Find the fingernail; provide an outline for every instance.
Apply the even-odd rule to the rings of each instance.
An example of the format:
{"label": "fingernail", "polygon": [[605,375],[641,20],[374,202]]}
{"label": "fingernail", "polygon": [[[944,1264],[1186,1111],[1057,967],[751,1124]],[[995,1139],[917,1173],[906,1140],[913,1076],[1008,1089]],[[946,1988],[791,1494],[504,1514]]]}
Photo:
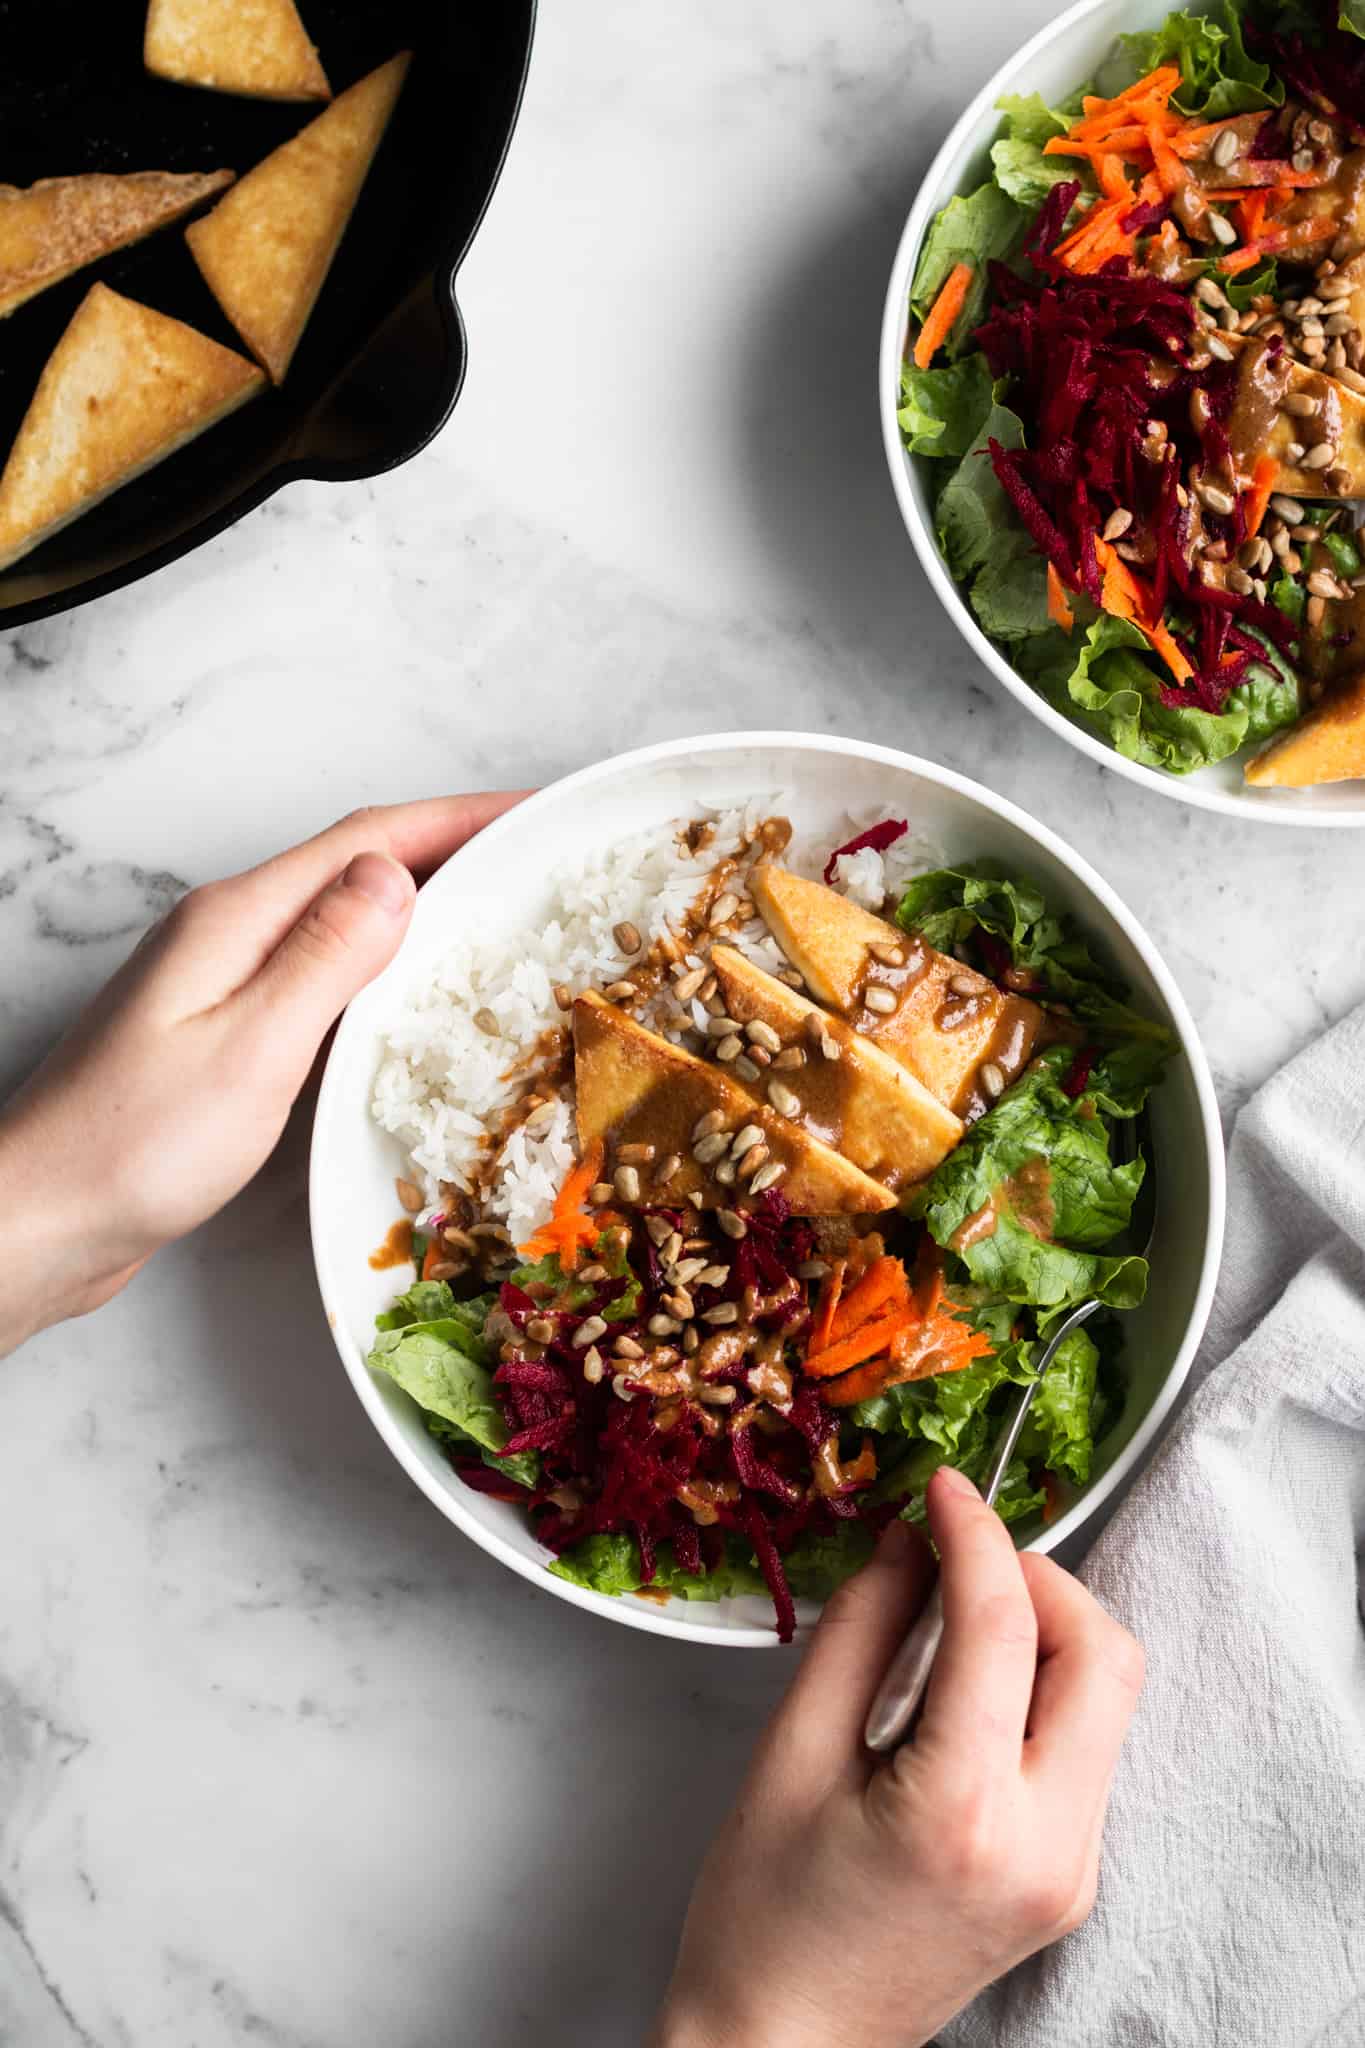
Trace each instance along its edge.
{"label": "fingernail", "polygon": [[880,1561],[892,1565],[900,1565],[907,1558],[915,1540],[909,1525],[898,1516],[888,1523],[882,1531],[877,1544],[877,1556]]}
{"label": "fingernail", "polygon": [[397,916],[407,909],[414,892],[414,885],[408,871],[393,858],[377,852],[365,852],[355,857],[344,872],[342,879],[343,886],[356,889],[374,902],[388,915]]}
{"label": "fingernail", "polygon": [[955,1468],[948,1465],[939,1467],[935,1477],[942,1488],[958,1494],[980,1498],[978,1490],[968,1477]]}

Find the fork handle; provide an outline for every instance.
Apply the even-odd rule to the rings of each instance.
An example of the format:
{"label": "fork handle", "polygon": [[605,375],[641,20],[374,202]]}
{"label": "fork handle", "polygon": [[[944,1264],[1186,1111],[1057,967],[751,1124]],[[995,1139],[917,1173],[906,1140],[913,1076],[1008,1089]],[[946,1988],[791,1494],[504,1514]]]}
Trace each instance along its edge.
{"label": "fork handle", "polygon": [[943,1636],[944,1622],[940,1580],[936,1579],[928,1600],[896,1653],[870,1709],[863,1736],[867,1747],[876,1753],[887,1753],[900,1744],[923,1698]]}

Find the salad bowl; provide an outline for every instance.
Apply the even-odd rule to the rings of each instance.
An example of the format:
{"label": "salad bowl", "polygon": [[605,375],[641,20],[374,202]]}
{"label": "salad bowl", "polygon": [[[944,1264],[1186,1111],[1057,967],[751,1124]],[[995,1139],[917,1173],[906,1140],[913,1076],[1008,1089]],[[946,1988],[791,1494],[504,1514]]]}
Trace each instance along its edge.
{"label": "salad bowl", "polygon": [[[340,1026],[324,1074],[315,1120],[310,1171],[311,1229],[323,1307],[346,1374],[382,1440],[412,1480],[453,1524],[509,1568],[581,1608],[644,1630],[715,1645],[766,1648],[774,1643],[770,1609],[751,1595],[707,1603],[609,1596],[548,1573],[550,1559],[520,1508],[463,1484],[406,1391],[367,1365],[377,1316],[395,1295],[393,1274],[375,1270],[370,1256],[390,1232],[406,1154],[370,1113],[386,1039],[415,988],[426,984],[453,943],[472,932],[511,931],[544,917],[551,896],[543,850],[552,844],[562,864],[582,862],[623,836],[768,792],[803,829],[833,832],[850,811],[894,814],[948,862],[987,858],[1035,879],[1058,909],[1073,913],[1130,988],[1135,1002],[1174,1031],[1181,1049],[1150,1102],[1159,1220],[1151,1255],[1153,1284],[1144,1303],[1127,1317],[1122,1406],[1100,1439],[1089,1481],[1048,1524],[1021,1525],[1021,1540],[1050,1550],[1121,1489],[1170,1410],[1198,1345],[1211,1301],[1222,1241],[1224,1188],[1220,1124],[1207,1064],[1179,989],[1149,940],[1106,883],[1049,831],[991,792],[935,765],[878,746],[820,736],[756,733],[673,741],[590,766],[537,793],[461,849],[420,891],[409,933],[395,961],[351,1006]],[[798,1625],[807,1628],[819,1610],[799,1602]]]}
{"label": "salad bowl", "polygon": [[1065,714],[1014,666],[1004,646],[986,634],[940,550],[936,530],[933,466],[923,455],[908,453],[899,419],[901,376],[911,329],[910,297],[920,256],[936,217],[954,196],[972,193],[992,176],[991,145],[1001,133],[1000,101],[1007,95],[1039,95],[1050,109],[1064,103],[1099,72],[1121,36],[1156,30],[1172,12],[1168,0],[1079,0],[1025,44],[987,83],[958,118],[926,174],[905,224],[889,280],[880,339],[878,392],[884,447],[895,495],[910,538],[935,594],[977,657],[998,681],[1057,737],[1132,782],[1193,806],[1256,823],[1344,828],[1365,826],[1365,781],[1334,781],[1297,789],[1255,787],[1243,781],[1241,759],[1229,756],[1179,775],[1120,754],[1102,733]]}

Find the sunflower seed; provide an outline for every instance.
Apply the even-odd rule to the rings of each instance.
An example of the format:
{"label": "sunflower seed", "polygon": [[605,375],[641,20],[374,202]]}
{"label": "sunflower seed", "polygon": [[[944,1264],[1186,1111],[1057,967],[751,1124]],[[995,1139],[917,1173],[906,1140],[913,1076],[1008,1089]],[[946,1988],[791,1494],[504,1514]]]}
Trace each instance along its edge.
{"label": "sunflower seed", "polygon": [[818,1280],[827,1277],[830,1270],[828,1262],[822,1259],[816,1258],[801,1262],[796,1268],[797,1277],[806,1280]]}
{"label": "sunflower seed", "polygon": [[731,1145],[732,1156],[738,1159],[754,1145],[763,1141],[763,1131],[757,1124],[749,1123],[744,1126],[736,1136]]}
{"label": "sunflower seed", "polygon": [[771,1161],[759,1170],[750,1184],[750,1193],[757,1194],[764,1192],[782,1178],[786,1171],[785,1165],[779,1161]]}
{"label": "sunflower seed", "polygon": [[1304,506],[1297,500],[1281,494],[1276,494],[1269,499],[1269,509],[1291,525],[1302,523],[1304,516]]}
{"label": "sunflower seed", "polygon": [[682,1325],[678,1320],[667,1315],[656,1313],[649,1318],[647,1328],[650,1334],[657,1336],[669,1336],[677,1333]]}
{"label": "sunflower seed", "polygon": [[1133,523],[1133,514],[1128,508],[1118,507],[1109,516],[1104,525],[1101,536],[1104,541],[1112,542],[1121,538],[1128,532]]}
{"label": "sunflower seed", "polygon": [[630,1387],[627,1383],[628,1376],[624,1373],[619,1372],[613,1376],[612,1385],[613,1393],[624,1402],[629,1403],[637,1397],[637,1390]]}
{"label": "sunflower seed", "polygon": [[583,1363],[584,1378],[590,1383],[595,1384],[600,1383],[604,1375],[605,1363],[599,1350],[594,1346],[587,1351]]}
{"label": "sunflower seed", "polygon": [[638,1360],[644,1357],[643,1347],[634,1339],[626,1335],[620,1335],[614,1341],[613,1350],[617,1356],[632,1360]]}
{"label": "sunflower seed", "polygon": [[1207,347],[1211,356],[1220,361],[1229,362],[1233,359],[1233,352],[1229,345],[1219,335],[1211,335],[1208,340]]}
{"label": "sunflower seed", "polygon": [[735,1074],[750,1083],[756,1082],[760,1077],[760,1066],[754,1059],[747,1056],[739,1056],[734,1059],[734,1070]]}
{"label": "sunflower seed", "polygon": [[1220,486],[1202,479],[1195,486],[1196,494],[1207,509],[1222,517],[1233,513],[1236,500],[1232,493]]}
{"label": "sunflower seed", "polygon": [[779,1071],[796,1071],[806,1065],[806,1055],[803,1049],[797,1046],[786,1048],[772,1059],[772,1069]]}
{"label": "sunflower seed", "polygon": [[1227,168],[1239,154],[1239,139],[1237,129],[1229,127],[1222,130],[1215,141],[1212,152],[1213,161],[1221,168]]}
{"label": "sunflower seed", "polygon": [[1306,579],[1308,592],[1316,596],[1335,599],[1340,597],[1341,590],[1335,578],[1324,570],[1314,570]]}
{"label": "sunflower seed", "polygon": [[1343,336],[1354,329],[1355,323],[1346,313],[1335,313],[1323,318],[1323,332],[1329,337]]}
{"label": "sunflower seed", "polygon": [[1319,631],[1325,618],[1325,600],[1320,596],[1310,596],[1305,609],[1306,621],[1311,631]]}
{"label": "sunflower seed", "polygon": [[739,1032],[741,1028],[738,1022],[723,1011],[708,1018],[706,1029],[709,1036],[723,1038]]}
{"label": "sunflower seed", "polygon": [[1289,392],[1282,402],[1282,410],[1289,415],[1300,418],[1310,418],[1316,416],[1320,409],[1319,400],[1311,394],[1304,392]]}
{"label": "sunflower seed", "polygon": [[634,924],[628,921],[622,921],[613,927],[613,936],[618,948],[623,954],[630,955],[640,952],[642,943],[640,932]]}
{"label": "sunflower seed", "polygon": [[732,1384],[705,1385],[698,1390],[698,1399],[705,1405],[720,1407],[732,1405],[737,1398],[737,1390]]}
{"label": "sunflower seed", "polygon": [[424,1198],[420,1189],[406,1179],[399,1178],[394,1182],[397,1197],[402,1207],[407,1211],[414,1214],[420,1211],[424,1205]]}
{"label": "sunflower seed", "polygon": [[1000,1066],[992,1061],[987,1061],[981,1066],[978,1076],[983,1093],[991,1100],[995,1100],[1003,1092],[1005,1085],[1005,1076]]}
{"label": "sunflower seed", "polygon": [[574,1348],[585,1348],[594,1343],[607,1332],[606,1320],[599,1315],[592,1315],[585,1319],[574,1332],[571,1341]]}
{"label": "sunflower seed", "polygon": [[720,1040],[715,1049],[715,1056],[718,1061],[727,1064],[737,1059],[741,1053],[743,1041],[736,1034],[732,1033]]}
{"label": "sunflower seed", "polygon": [[762,1167],[769,1157],[769,1149],[765,1143],[757,1143],[736,1162],[736,1174],[738,1179],[748,1179]]}
{"label": "sunflower seed", "polygon": [[731,1268],[727,1265],[714,1263],[707,1266],[699,1278],[699,1284],[717,1287],[723,1286],[728,1283]]}
{"label": "sunflower seed", "polygon": [[652,1162],[655,1156],[656,1148],[651,1142],[630,1142],[618,1146],[618,1159],[625,1164],[646,1164]]}
{"label": "sunflower seed", "polygon": [[736,1323],[739,1319],[739,1308],[734,1302],[723,1302],[703,1312],[701,1320],[709,1324],[718,1326]]}
{"label": "sunflower seed", "polygon": [[690,1320],[695,1312],[695,1306],[691,1296],[684,1288],[679,1287],[669,1294],[662,1296],[663,1306],[680,1324]]}
{"label": "sunflower seed", "polygon": [[640,1193],[640,1180],[637,1168],[631,1165],[622,1165],[617,1168],[613,1177],[616,1194],[622,1202],[633,1203],[638,1201]]}
{"label": "sunflower seed", "polygon": [[697,1143],[693,1148],[693,1158],[700,1165],[707,1166],[718,1160],[728,1151],[730,1142],[728,1133],[721,1131],[714,1131]]}
{"label": "sunflower seed", "polygon": [[905,958],[903,950],[892,943],[872,941],[867,949],[873,958],[883,965],[894,967],[904,966]]}
{"label": "sunflower seed", "polygon": [[1299,173],[1307,172],[1313,169],[1315,159],[1313,151],[1307,148],[1295,150],[1291,159],[1292,168]]}
{"label": "sunflower seed", "polygon": [[763,1019],[755,1019],[748,1022],[745,1027],[745,1033],[749,1040],[772,1053],[778,1053],[782,1048],[782,1042],[776,1031]]}
{"label": "sunflower seed", "polygon": [[731,1209],[722,1209],[717,1212],[717,1221],[721,1230],[734,1241],[742,1241],[748,1235],[748,1224],[743,1216]]}
{"label": "sunflower seed", "polygon": [[497,1018],[491,1010],[484,1006],[475,1011],[472,1021],[479,1030],[488,1036],[500,1036],[501,1028]]}
{"label": "sunflower seed", "polygon": [[831,1061],[838,1061],[841,1056],[841,1048],[837,1040],[826,1031],[821,1034],[820,1045],[820,1051],[825,1059]]}
{"label": "sunflower seed", "polygon": [[767,1089],[768,1100],[784,1117],[795,1118],[801,1115],[802,1107],[799,1097],[782,1082],[774,1079],[769,1081]]}
{"label": "sunflower seed", "polygon": [[866,1008],[878,1014],[887,1015],[892,1014],[897,1007],[896,995],[890,990],[876,985],[865,991],[863,999]]}
{"label": "sunflower seed", "polygon": [[1306,470],[1315,471],[1326,469],[1334,463],[1336,450],[1330,441],[1323,441],[1305,451],[1300,465]]}
{"label": "sunflower seed", "polygon": [[1225,247],[1231,247],[1239,240],[1238,231],[1232,222],[1226,215],[1215,210],[1210,210],[1208,214],[1208,224],[1217,242]]}
{"label": "sunflower seed", "polygon": [[1206,276],[1199,278],[1194,287],[1194,297],[1206,305],[1215,309],[1227,303],[1225,293],[1212,278]]}
{"label": "sunflower seed", "polygon": [[697,994],[706,978],[707,971],[703,966],[688,972],[675,982],[672,993],[680,1003],[687,1003]]}
{"label": "sunflower seed", "polygon": [[1227,571],[1226,580],[1227,587],[1237,594],[1249,594],[1252,587],[1252,578],[1246,571],[1234,565]]}
{"label": "sunflower seed", "polygon": [[713,902],[708,917],[708,925],[713,930],[723,925],[731,919],[739,907],[739,897],[731,891],[724,891]]}
{"label": "sunflower seed", "polygon": [[573,998],[570,990],[566,984],[555,984],[553,994],[557,1007],[562,1011],[568,1011],[572,1006]]}

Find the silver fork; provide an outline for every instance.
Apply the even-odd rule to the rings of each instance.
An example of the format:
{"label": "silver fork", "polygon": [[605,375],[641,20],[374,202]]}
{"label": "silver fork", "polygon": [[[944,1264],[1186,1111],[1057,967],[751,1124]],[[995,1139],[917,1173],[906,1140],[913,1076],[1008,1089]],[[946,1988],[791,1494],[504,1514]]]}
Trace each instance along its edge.
{"label": "silver fork", "polygon": [[[944,1630],[940,1579],[936,1576],[932,1591],[892,1661],[871,1706],[864,1729],[864,1744],[876,1754],[890,1752],[906,1737],[926,1691]],[[1050,1339],[1034,1376],[1023,1388],[1000,1439],[982,1493],[985,1504],[993,1506],[1038,1389],[1065,1338],[1098,1310],[1101,1301],[1091,1297],[1074,1308]],[[1145,1116],[1117,1121],[1114,1138],[1116,1152],[1124,1152],[1123,1164],[1137,1156],[1140,1125],[1148,1166],[1123,1238],[1144,1257],[1150,1250],[1156,1221],[1155,1158],[1149,1121]]]}

